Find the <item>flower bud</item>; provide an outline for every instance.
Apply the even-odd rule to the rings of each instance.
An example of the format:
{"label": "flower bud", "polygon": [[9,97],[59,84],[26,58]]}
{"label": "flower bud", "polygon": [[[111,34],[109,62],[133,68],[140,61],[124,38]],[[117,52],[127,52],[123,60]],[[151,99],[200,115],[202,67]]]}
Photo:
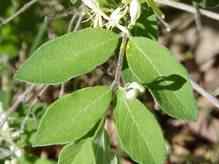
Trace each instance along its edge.
{"label": "flower bud", "polygon": [[138,0],[132,0],[130,4],[130,12],[129,10],[131,19],[130,26],[135,25],[135,24],[137,20],[140,16],[141,12],[141,8],[140,4]]}
{"label": "flower bud", "polygon": [[141,94],[145,92],[145,88],[143,86],[136,82],[133,82],[129,84],[128,85],[126,88],[126,98],[128,99],[132,99],[136,98],[139,94]]}
{"label": "flower bud", "polygon": [[117,25],[117,23],[118,25],[121,18],[122,18],[121,9],[120,7],[116,9],[111,13],[109,23],[109,25],[113,27]]}

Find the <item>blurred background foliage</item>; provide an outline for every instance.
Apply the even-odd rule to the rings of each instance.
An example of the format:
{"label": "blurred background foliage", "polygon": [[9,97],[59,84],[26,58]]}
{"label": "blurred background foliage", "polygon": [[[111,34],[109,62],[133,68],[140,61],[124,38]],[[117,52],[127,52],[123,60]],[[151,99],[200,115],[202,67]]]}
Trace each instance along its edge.
{"label": "blurred background foliage", "polygon": [[[40,0],[27,10],[7,24],[0,26],[0,113],[7,111],[29,85],[19,82],[13,80],[13,76],[19,65],[25,61],[38,46],[48,40],[66,33],[68,30],[68,25],[74,14],[80,10],[80,1],[74,0]],[[143,12],[136,25],[131,31],[132,35],[148,37],[159,41],[173,51],[177,57],[187,68],[192,78],[199,82],[211,93],[218,96],[219,76],[219,54],[219,22],[211,21],[203,17],[203,27],[201,35],[202,41],[197,45],[197,36],[194,16],[165,6],[160,6],[166,15],[166,18],[171,27],[173,27],[173,31],[168,33],[163,24],[159,22],[150,9],[145,6],[141,8]],[[42,115],[46,107],[57,98],[59,94],[60,86],[50,86],[46,88],[46,92],[38,97],[38,93],[42,91],[43,86],[38,86],[29,93],[24,102],[21,103],[0,131],[0,164],[16,164],[12,162],[20,164],[51,164],[56,163],[58,154],[61,148],[57,146],[41,148],[31,148],[31,140],[38,125],[39,119]],[[162,125],[169,145],[169,156],[167,162],[169,164],[191,163],[198,164],[214,164],[219,163],[219,131],[214,129],[219,129],[219,115],[218,110],[207,102],[203,98],[196,95],[201,110],[198,123],[187,123],[172,119],[158,112],[158,118]],[[95,71],[77,79],[72,80],[65,85],[65,92],[67,93],[85,86],[89,86],[97,84],[105,84],[109,85],[112,82],[116,61],[114,56],[109,62],[99,67]],[[12,15],[30,0],[0,0],[0,23]],[[219,0],[177,0],[177,1],[193,5],[196,3],[201,8],[219,12]],[[98,0],[104,9],[108,7],[115,8],[120,1],[116,0]],[[152,107],[156,106],[148,95],[142,97],[143,101]],[[89,26],[89,21],[86,16],[82,22],[81,27]],[[130,160],[124,158],[124,163],[131,164]],[[113,132],[109,136],[114,136]]]}
{"label": "blurred background foliage", "polygon": [[[68,14],[72,11],[72,6],[70,0],[54,0],[52,1],[48,0],[46,1],[40,1],[33,5],[19,16],[9,23],[0,27],[0,87],[1,85],[0,94],[0,112],[7,110],[23,90],[25,86],[23,84],[13,81],[13,75],[18,65],[24,61],[31,53],[35,49],[42,43],[56,36],[66,33],[68,21],[72,15]],[[48,154],[41,150],[35,149],[33,150],[30,145],[31,138],[37,127],[39,122],[39,119],[44,111],[43,109],[47,106],[47,103],[37,103],[32,106],[27,102],[21,104],[17,109],[10,117],[8,121],[0,131],[0,163],[5,164],[53,164],[56,159],[56,155],[52,153],[53,160],[49,160]],[[24,5],[30,1],[28,0],[0,0],[0,22],[5,19],[13,15]],[[30,100],[34,98],[36,93],[32,93]]]}

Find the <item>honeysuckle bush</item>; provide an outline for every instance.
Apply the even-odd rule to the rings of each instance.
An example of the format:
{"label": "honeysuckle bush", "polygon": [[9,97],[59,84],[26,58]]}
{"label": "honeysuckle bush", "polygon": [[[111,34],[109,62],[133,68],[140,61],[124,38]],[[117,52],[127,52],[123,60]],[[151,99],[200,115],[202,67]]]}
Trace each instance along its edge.
{"label": "honeysuckle bush", "polygon": [[[118,55],[118,63],[116,69],[115,79],[110,86],[97,86],[82,88],[72,93],[63,96],[50,105],[40,121],[39,127],[32,141],[34,147],[53,145],[64,145],[59,157],[58,164],[87,164],[91,163],[104,164],[118,164],[120,160],[120,154],[112,150],[109,137],[104,127],[107,113],[112,110],[117,132],[117,137],[120,149],[126,153],[134,162],[145,164],[160,164],[164,163],[168,152],[166,143],[160,127],[153,113],[137,98],[147,90],[148,90],[159,105],[161,111],[174,118],[186,120],[195,120],[197,116],[197,109],[190,82],[187,71],[175,58],[168,49],[160,45],[157,40],[157,19],[164,19],[164,15],[153,0],[136,0],[126,1],[82,0],[81,4],[85,7],[84,11],[89,20],[83,28],[76,32],[71,32],[47,42],[34,51],[27,61],[19,68],[15,76],[16,79],[37,85],[52,85],[63,84],[67,81],[93,71],[98,66],[104,63],[114,55]],[[122,61],[127,62],[127,67]]]}

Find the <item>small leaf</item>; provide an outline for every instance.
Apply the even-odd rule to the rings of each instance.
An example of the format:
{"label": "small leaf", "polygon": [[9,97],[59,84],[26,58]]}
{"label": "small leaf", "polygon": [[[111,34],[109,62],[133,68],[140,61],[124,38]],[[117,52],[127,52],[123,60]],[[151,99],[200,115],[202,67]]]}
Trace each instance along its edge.
{"label": "small leaf", "polygon": [[119,163],[117,158],[113,153],[111,149],[109,137],[107,133],[104,129],[104,127],[102,127],[99,131],[94,141],[94,147],[96,159],[96,163],[99,164],[117,164]]}
{"label": "small leaf", "polygon": [[160,128],[155,118],[142,103],[136,99],[128,100],[126,98],[123,90],[121,88],[117,94],[117,102],[115,112],[115,118],[118,135],[120,141],[123,149],[129,154],[132,159],[139,163],[152,164],[163,164],[165,160],[166,151],[164,139]]}
{"label": "small leaf", "polygon": [[78,32],[69,33],[46,43],[39,47],[33,54],[16,73],[15,78],[19,80],[26,81],[34,83],[38,83],[53,84],[62,83],[70,79],[92,71],[97,66],[106,62],[109,57],[113,55],[114,50],[116,49],[119,37],[115,33],[101,29],[95,29],[87,28],[89,29],[82,30]]}
{"label": "small leaf", "polygon": [[53,161],[51,161],[47,159],[39,159],[33,164],[55,164],[55,162]]}
{"label": "small leaf", "polygon": [[156,42],[146,38],[140,37],[135,37],[130,40],[128,45],[127,54],[127,58],[129,67],[134,76],[138,79],[138,81],[147,85],[149,89],[152,94],[157,100],[160,105],[162,110],[168,114],[174,117],[182,119],[195,120],[197,116],[197,108],[194,97],[192,92],[192,88],[186,71],[176,60],[166,48],[162,47]]}
{"label": "small leaf", "polygon": [[58,164],[96,164],[95,156],[93,148],[93,143],[91,139],[88,139],[86,140],[76,144],[74,143],[67,145],[64,147],[60,154]]}
{"label": "small leaf", "polygon": [[63,144],[71,142],[81,138],[89,132],[104,115],[110,103],[112,96],[111,90],[109,87],[100,86],[96,87],[93,87],[82,89],[73,93],[69,95],[64,96],[49,106],[47,111],[44,115],[40,123],[40,125],[33,142],[34,146],[39,146],[57,144]]}
{"label": "small leaf", "polygon": [[158,22],[156,16],[151,9],[147,9],[149,8],[143,5],[142,6],[142,13],[140,17],[136,23],[136,24],[131,31],[132,35],[135,36],[142,36],[155,40],[157,40],[158,36]]}
{"label": "small leaf", "polygon": [[118,164],[118,159],[114,156],[112,156],[112,153],[108,152],[108,149],[106,153],[106,149],[110,148],[109,145],[105,145],[106,143],[105,136],[101,135],[101,140],[98,140],[101,142],[96,143],[97,139],[95,142],[90,138],[86,140],[83,140],[78,143],[74,143],[66,145],[61,152],[59,156],[59,159],[58,164],[79,164],[77,163],[84,164]]}

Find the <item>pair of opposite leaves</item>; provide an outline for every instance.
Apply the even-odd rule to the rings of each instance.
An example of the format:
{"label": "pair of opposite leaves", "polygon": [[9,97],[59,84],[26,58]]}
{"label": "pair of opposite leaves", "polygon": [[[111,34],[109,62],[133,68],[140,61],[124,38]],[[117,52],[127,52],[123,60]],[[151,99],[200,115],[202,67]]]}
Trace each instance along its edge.
{"label": "pair of opposite leaves", "polygon": [[[97,86],[95,87],[90,87],[79,90],[69,95],[64,96],[52,104],[48,109],[41,121],[38,131],[35,136],[33,143],[35,146],[39,146],[63,144],[67,144],[64,148],[59,157],[59,164],[77,164],[78,160],[82,164],[87,164],[92,161],[98,160],[97,164],[110,164],[109,158],[106,159],[101,157],[97,158],[101,154],[96,154],[93,147],[94,143],[90,138],[80,141],[85,136],[86,136],[105,115],[112,99],[112,91],[110,87],[102,86]],[[118,132],[119,140],[123,150],[127,152],[133,160],[140,163],[155,164],[160,164],[164,162],[166,155],[166,149],[164,139],[160,128],[155,118],[143,104],[136,99],[128,100],[126,98],[124,89],[120,88],[117,92],[117,103],[114,114],[116,125]],[[84,159],[85,154],[88,158]]]}
{"label": "pair of opposite leaves", "polygon": [[[16,72],[16,79],[34,83],[51,84],[58,84],[91,71],[108,60],[113,54],[118,45],[119,39],[119,35],[112,32],[101,29],[95,29],[87,28],[89,29],[82,30],[78,32],[70,33],[48,42],[37,49],[21,68]],[[196,104],[192,92],[192,88],[185,70],[170,53],[167,49],[162,47],[156,42],[146,38],[140,37],[131,37],[128,44],[126,54],[129,68],[137,81],[143,84],[148,84],[148,87],[151,93],[157,100],[163,111],[172,116],[181,119],[185,119],[194,120],[197,115]]]}
{"label": "pair of opposite leaves", "polygon": [[[62,83],[72,78],[89,72],[99,65],[105,62],[113,53],[118,46],[119,38],[115,33],[101,29],[89,29],[78,32],[67,34],[45,44],[38,49],[17,72],[16,79],[35,83],[52,84]],[[155,41],[140,37],[134,37],[129,40],[126,54],[130,70],[138,82],[145,84],[152,84],[157,78],[175,75],[179,76],[186,80],[180,88],[175,89],[164,87],[169,84],[165,80],[162,83],[163,87],[153,87],[157,85],[149,85],[149,89],[160,105],[163,111],[174,117],[185,119],[195,119],[196,115],[196,108],[190,83],[187,79],[187,74],[183,67],[176,62],[167,49],[160,47]],[[36,145],[61,144],[65,144],[80,138],[88,132],[101,118],[104,114],[111,100],[111,90],[107,87],[97,87],[83,90],[74,94],[66,96],[52,104],[49,108],[54,108],[49,110],[42,119],[36,139]],[[164,143],[161,136],[161,132],[155,120],[147,112],[139,101],[135,100],[131,101],[126,101],[125,97],[119,92],[117,109],[116,110],[116,119],[118,131],[124,149],[128,152],[133,159],[139,162],[144,162],[150,159],[152,163],[158,163],[164,160]],[[132,133],[123,129],[131,120],[133,124]],[[143,145],[135,145],[135,140],[140,140]],[[156,127],[155,130],[147,130]],[[159,150],[160,154],[155,152]],[[129,137],[126,139],[127,133]],[[154,141],[149,141],[154,138]]]}

